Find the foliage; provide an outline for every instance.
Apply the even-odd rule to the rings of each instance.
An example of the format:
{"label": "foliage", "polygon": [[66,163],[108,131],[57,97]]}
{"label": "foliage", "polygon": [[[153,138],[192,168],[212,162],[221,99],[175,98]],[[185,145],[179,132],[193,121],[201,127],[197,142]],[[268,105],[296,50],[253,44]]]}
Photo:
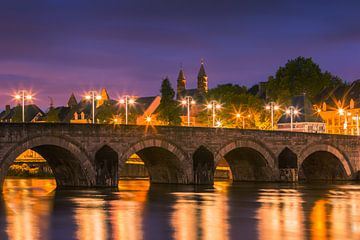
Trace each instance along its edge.
{"label": "foliage", "polygon": [[273,76],[269,77],[267,88],[267,95],[270,99],[275,100],[286,103],[289,102],[292,96],[299,95],[306,93],[309,98],[312,99],[325,87],[332,86],[343,82],[341,79],[332,75],[328,72],[322,72],[318,64],[313,62],[312,58],[305,58],[300,56],[300,57],[288,61],[284,67],[280,67],[277,71],[274,78]]}
{"label": "foliage", "polygon": [[[210,90],[207,95],[207,101],[215,100],[221,104],[221,109],[216,110],[216,120],[220,120],[223,127],[251,128],[264,129],[271,129],[270,115],[268,111],[266,111],[264,107],[265,103],[259,98],[249,93],[248,92],[246,87],[232,84],[224,84]],[[198,121],[203,123],[205,125],[211,126],[212,122],[212,113],[207,109],[199,113],[198,117]],[[240,117],[236,116],[240,113]],[[281,116],[275,116],[279,118]]]}
{"label": "foliage", "polygon": [[32,168],[28,165],[24,163],[25,164],[20,165],[16,164],[11,165],[9,169],[7,174],[8,176],[25,177],[53,177],[53,175],[45,172],[40,171],[40,170],[38,167]]}
{"label": "foliage", "polygon": [[104,102],[100,107],[96,109],[96,118],[99,123],[103,123],[105,124],[110,123],[113,117],[116,112],[114,108],[109,101],[104,101]]}
{"label": "foliage", "polygon": [[157,110],[158,115],[158,119],[166,124],[171,125],[179,125],[181,124],[181,120],[180,116],[181,114],[181,110],[178,103],[174,98],[175,96],[175,92],[171,85],[171,84],[168,78],[164,78],[166,79],[163,79],[160,92],[161,92],[161,99],[160,104]]}
{"label": "foliage", "polygon": [[60,122],[60,120],[57,112],[54,107],[50,107],[48,113],[46,115],[46,121],[49,122]]}

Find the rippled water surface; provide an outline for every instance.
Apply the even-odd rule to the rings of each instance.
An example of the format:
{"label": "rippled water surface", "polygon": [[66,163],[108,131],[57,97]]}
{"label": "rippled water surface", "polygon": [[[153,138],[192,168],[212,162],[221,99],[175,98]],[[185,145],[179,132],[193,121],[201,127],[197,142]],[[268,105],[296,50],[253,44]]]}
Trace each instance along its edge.
{"label": "rippled water surface", "polygon": [[151,185],[146,181],[120,181],[119,191],[101,190],[63,190],[55,191],[55,181],[48,179],[7,179],[0,200],[0,239],[97,239],[213,239],[360,239],[360,186],[354,183],[334,184],[322,183],[307,185],[263,184],[258,183],[234,184],[226,182],[216,182],[214,187]]}

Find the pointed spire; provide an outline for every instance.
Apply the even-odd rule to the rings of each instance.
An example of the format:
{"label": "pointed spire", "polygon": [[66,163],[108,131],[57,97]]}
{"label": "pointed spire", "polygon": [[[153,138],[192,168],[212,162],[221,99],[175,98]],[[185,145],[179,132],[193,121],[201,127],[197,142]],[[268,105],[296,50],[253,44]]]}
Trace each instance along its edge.
{"label": "pointed spire", "polygon": [[201,64],[200,69],[198,73],[198,77],[207,77],[204,66],[204,61],[205,60],[201,59]]}
{"label": "pointed spire", "polygon": [[186,80],[182,67],[179,72],[178,79],[178,81],[182,80]]}
{"label": "pointed spire", "polygon": [[205,60],[201,59],[201,64],[200,69],[198,75],[198,91],[203,94],[208,92],[208,78],[205,71],[204,65],[204,61]]}
{"label": "pointed spire", "polygon": [[177,82],[177,99],[180,99],[181,96],[186,89],[186,79],[183,71],[182,66],[181,66],[178,77]]}
{"label": "pointed spire", "polygon": [[104,102],[108,101],[110,98],[108,93],[106,89],[104,88],[103,87],[100,93],[101,97],[101,100],[98,100],[97,103],[96,107],[98,108],[99,107],[104,104]]}
{"label": "pointed spire", "polygon": [[77,104],[78,104],[74,94],[72,93],[69,99],[67,104],[69,108],[70,106],[71,108],[77,106]]}

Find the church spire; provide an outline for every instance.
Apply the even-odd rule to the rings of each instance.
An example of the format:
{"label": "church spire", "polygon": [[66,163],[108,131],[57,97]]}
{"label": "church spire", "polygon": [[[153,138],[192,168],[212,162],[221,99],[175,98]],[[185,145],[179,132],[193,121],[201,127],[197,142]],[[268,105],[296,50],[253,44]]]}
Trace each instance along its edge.
{"label": "church spire", "polygon": [[201,59],[201,64],[200,69],[198,73],[198,91],[202,93],[207,93],[208,91],[208,78],[205,71],[204,65],[204,61],[202,60]]}
{"label": "church spire", "polygon": [[179,99],[183,93],[186,89],[186,79],[182,68],[181,66],[179,73],[177,81],[177,98]]}

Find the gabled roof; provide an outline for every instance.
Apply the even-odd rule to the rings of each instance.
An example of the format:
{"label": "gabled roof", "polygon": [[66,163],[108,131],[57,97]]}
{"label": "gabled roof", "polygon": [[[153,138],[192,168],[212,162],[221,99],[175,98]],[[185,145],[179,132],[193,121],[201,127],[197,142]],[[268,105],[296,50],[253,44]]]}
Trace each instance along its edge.
{"label": "gabled roof", "polygon": [[[19,105],[18,105],[14,107],[8,112],[4,111],[0,114],[0,121],[8,121],[6,122],[15,121],[22,121],[22,107]],[[24,109],[25,110],[24,115],[25,113],[25,121],[28,122],[33,121],[35,117],[40,116],[38,115],[42,116],[45,115],[43,111],[36,105],[34,104],[29,104],[31,105],[26,105]],[[19,118],[14,120],[14,117]]]}
{"label": "gabled roof", "polygon": [[[323,121],[319,115],[315,112],[312,104],[308,97],[305,95],[301,95],[297,96],[292,97],[292,106],[293,106],[301,113],[296,116],[294,116],[293,122],[323,122]],[[278,123],[289,123],[291,122],[291,118],[285,114],[279,119]]]}

